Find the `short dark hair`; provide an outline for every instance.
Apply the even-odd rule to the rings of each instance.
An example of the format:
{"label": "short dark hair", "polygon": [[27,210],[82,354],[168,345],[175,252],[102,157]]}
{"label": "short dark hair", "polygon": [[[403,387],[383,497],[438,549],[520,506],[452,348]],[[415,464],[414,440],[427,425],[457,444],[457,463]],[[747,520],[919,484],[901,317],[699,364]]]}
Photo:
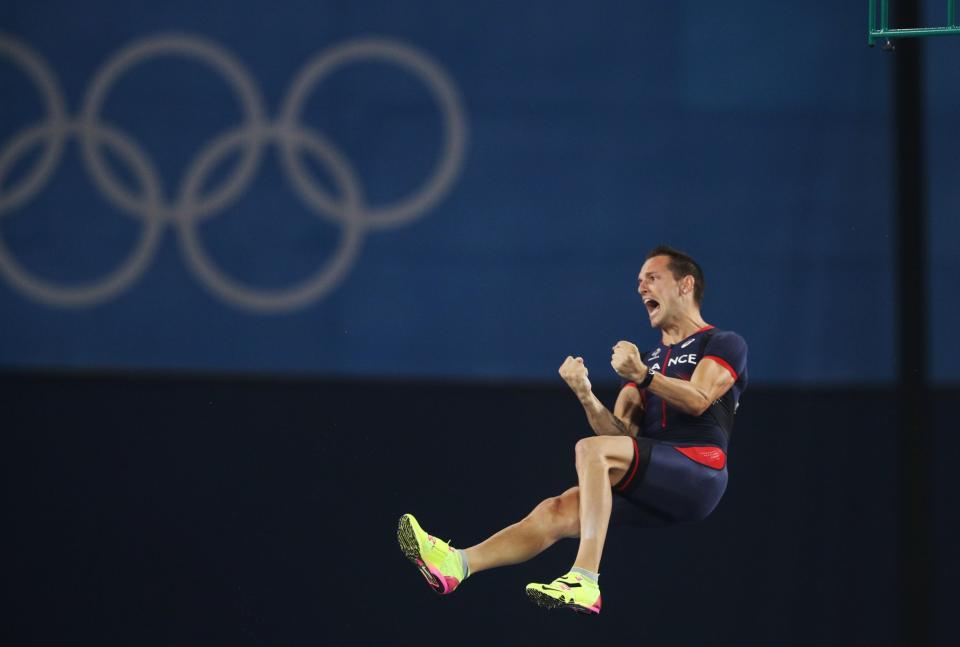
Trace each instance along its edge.
{"label": "short dark hair", "polygon": [[694,302],[699,306],[702,302],[706,286],[705,278],[702,269],[694,259],[688,255],[667,245],[659,245],[648,253],[646,260],[658,256],[666,256],[670,259],[668,267],[676,280],[680,280],[689,275],[694,277]]}

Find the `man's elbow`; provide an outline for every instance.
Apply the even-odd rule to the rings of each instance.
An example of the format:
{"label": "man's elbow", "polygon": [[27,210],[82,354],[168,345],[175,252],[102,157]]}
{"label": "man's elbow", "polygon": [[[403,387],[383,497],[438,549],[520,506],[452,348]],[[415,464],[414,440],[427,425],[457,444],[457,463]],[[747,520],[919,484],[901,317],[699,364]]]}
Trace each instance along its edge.
{"label": "man's elbow", "polygon": [[705,394],[699,394],[696,399],[689,403],[687,413],[696,417],[702,416],[710,407],[711,403]]}

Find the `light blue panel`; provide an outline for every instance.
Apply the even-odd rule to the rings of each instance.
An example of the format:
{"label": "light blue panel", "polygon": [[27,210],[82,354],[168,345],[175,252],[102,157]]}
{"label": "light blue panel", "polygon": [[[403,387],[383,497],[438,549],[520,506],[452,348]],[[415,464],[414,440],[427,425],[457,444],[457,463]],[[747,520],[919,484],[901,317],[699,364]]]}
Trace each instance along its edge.
{"label": "light blue panel", "polygon": [[[0,184],[0,197],[23,185],[45,149],[22,138],[44,109],[26,66],[10,53],[11,36],[42,59],[57,79],[67,115],[59,123],[104,139],[103,165],[115,180],[112,194],[88,171],[79,138],[68,140],[46,183],[25,203],[0,208],[3,250],[33,275],[69,288],[70,298],[25,285],[8,263],[0,276],[0,364],[8,367],[300,373],[331,375],[549,380],[566,354],[583,354],[598,380],[610,380],[609,347],[623,337],[647,346],[655,339],[633,289],[646,250],[663,241],[691,252],[706,269],[709,285],[704,313],[709,322],[739,331],[750,342],[752,379],[769,383],[889,382],[893,375],[893,327],[889,59],[863,45],[863,7],[834,3],[797,10],[754,0],[740,4],[536,2],[439,3],[435,2],[5,3],[0,11],[9,47],[0,56],[0,162],[18,140],[25,147]],[[214,143],[244,123],[243,83],[261,97],[264,115],[257,136],[270,144],[227,204],[213,204],[194,227],[210,262],[257,291],[281,291],[322,271],[316,292],[286,305],[231,295],[209,267],[197,269],[197,251],[174,224],[193,212],[184,192],[191,176],[200,200],[229,185],[254,130]],[[180,33],[180,55],[146,57],[107,83],[98,131],[76,120],[107,64],[128,47]],[[458,141],[431,89],[456,96],[464,146],[433,200],[392,216],[380,208],[401,203],[432,177],[445,150]],[[80,286],[119,267],[149,222],[160,223],[127,281],[76,307],[63,307]],[[284,120],[282,108],[301,69],[326,51],[329,71],[304,96],[300,130]],[[299,175],[288,168],[276,143],[291,138],[306,150]],[[805,37],[790,39],[779,29],[792,20],[806,23]],[[384,49],[380,58],[350,59],[350,55]]]}
{"label": "light blue panel", "polygon": [[[960,134],[957,117],[960,112],[960,91],[957,87],[958,73],[956,63],[960,54],[960,38],[952,36],[926,41],[927,154],[926,163],[929,197],[929,230],[928,234],[930,282],[927,286],[930,304],[930,368],[934,381],[941,383],[960,384],[960,363],[957,356],[956,332],[960,327],[960,306],[956,297],[960,294],[960,163]],[[945,21],[940,14],[935,20]]]}

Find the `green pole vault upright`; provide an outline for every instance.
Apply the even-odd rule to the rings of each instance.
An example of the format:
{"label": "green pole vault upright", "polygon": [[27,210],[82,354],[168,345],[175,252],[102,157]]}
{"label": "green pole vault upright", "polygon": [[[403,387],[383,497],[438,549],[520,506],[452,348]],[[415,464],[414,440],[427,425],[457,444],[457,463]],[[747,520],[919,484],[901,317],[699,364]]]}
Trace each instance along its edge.
{"label": "green pole vault upright", "polygon": [[889,28],[889,8],[890,0],[868,0],[868,46],[874,46],[877,40],[885,40],[897,38],[911,38],[960,34],[960,24],[958,24],[957,7],[958,0],[946,0],[947,8],[947,26],[937,27]]}

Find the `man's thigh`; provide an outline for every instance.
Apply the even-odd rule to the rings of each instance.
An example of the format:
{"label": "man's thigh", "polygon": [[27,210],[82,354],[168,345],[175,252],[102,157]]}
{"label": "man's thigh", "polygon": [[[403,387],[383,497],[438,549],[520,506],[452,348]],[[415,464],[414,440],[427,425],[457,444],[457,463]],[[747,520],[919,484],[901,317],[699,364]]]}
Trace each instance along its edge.
{"label": "man's thigh", "polygon": [[727,468],[716,469],[692,460],[671,445],[641,438],[639,444],[640,456],[634,479],[626,479],[613,490],[617,494],[614,513],[624,519],[633,518],[632,524],[646,526],[667,525],[697,521],[706,517],[717,504],[725,491],[727,480]]}

